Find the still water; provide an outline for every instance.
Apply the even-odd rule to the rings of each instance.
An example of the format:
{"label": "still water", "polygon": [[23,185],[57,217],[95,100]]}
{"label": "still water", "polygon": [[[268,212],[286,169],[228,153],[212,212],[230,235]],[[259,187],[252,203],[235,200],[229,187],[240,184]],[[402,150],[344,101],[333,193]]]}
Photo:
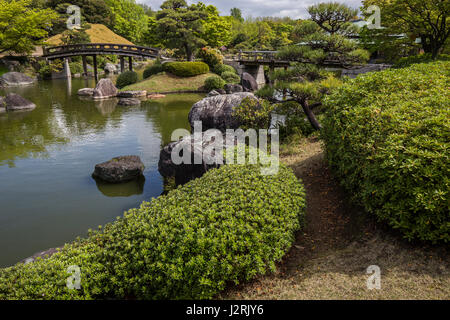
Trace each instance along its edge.
{"label": "still water", "polygon": [[[15,91],[38,106],[33,111],[0,113],[0,267],[9,266],[37,252],[69,242],[78,236],[86,236],[87,230],[112,221],[124,211],[161,194],[163,190],[163,180],[157,170],[160,148],[170,142],[171,132],[178,128],[189,128],[187,116],[192,104],[201,99],[202,95],[170,95],[163,99],[143,102],[139,107],[118,107],[116,99],[98,102],[83,100],[76,95],[77,90],[84,87],[94,87],[94,80],[74,79],[70,81],[61,80],[43,81],[33,86],[0,90],[0,95]],[[145,165],[145,180],[116,185],[100,184],[90,177],[96,164],[120,155],[139,155]]]}

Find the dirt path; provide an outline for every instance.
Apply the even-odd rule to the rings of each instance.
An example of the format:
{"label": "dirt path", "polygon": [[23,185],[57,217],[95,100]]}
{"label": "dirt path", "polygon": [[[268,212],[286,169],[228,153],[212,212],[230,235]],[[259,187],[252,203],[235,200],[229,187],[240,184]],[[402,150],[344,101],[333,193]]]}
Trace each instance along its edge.
{"label": "dirt path", "polygon": [[[225,299],[409,299],[413,298],[426,299],[450,299],[450,262],[448,249],[444,247],[429,247],[425,245],[407,243],[387,229],[365,215],[362,209],[351,205],[346,194],[333,177],[325,162],[322,148],[318,138],[308,138],[295,143],[295,147],[288,150],[282,150],[282,161],[293,169],[297,177],[303,181],[307,195],[306,227],[297,236],[294,244],[280,265],[276,274],[263,276],[250,283],[230,288],[219,297]],[[368,276],[365,271],[369,265],[379,265],[382,275],[382,290],[368,290],[366,283]]]}

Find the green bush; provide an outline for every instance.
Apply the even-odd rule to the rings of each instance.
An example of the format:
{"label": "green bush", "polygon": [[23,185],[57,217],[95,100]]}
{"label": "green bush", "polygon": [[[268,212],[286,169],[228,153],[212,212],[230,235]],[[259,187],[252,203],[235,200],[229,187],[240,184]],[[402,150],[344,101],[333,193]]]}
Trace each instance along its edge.
{"label": "green bush", "polygon": [[156,63],[155,64],[146,68],[143,73],[143,78],[146,79],[153,75],[157,74],[164,71],[163,68],[164,67],[160,64]]}
{"label": "green bush", "polygon": [[205,81],[205,82],[204,86],[207,91],[211,91],[217,89],[221,89],[225,86],[226,82],[221,77],[214,75],[215,76],[208,77]]}
{"label": "green bush", "polygon": [[74,74],[78,73],[80,74],[84,73],[82,64],[78,62],[70,62],[69,65],[71,73]]}
{"label": "green bush", "polygon": [[198,54],[201,59],[210,67],[213,68],[214,66],[222,64],[223,62],[224,57],[223,56],[219,50],[207,47],[203,47],[205,48],[200,49]]}
{"label": "green bush", "polygon": [[[18,264],[12,267],[0,270],[0,299],[198,299],[211,298],[230,283],[236,284],[273,270],[294,241],[294,234],[300,227],[303,220],[305,201],[304,189],[291,170],[281,165],[277,175],[262,175],[258,165],[226,165],[210,171],[202,177],[148,202],[143,203],[140,208],[130,210],[111,224],[92,232],[87,239],[78,239],[48,259],[40,259],[28,264]],[[69,290],[65,284],[69,275],[66,268],[75,264],[81,268],[81,290]]]}
{"label": "green bush", "polygon": [[209,68],[207,64],[203,62],[169,62],[164,64],[163,65],[163,70],[170,73],[180,77],[190,77],[208,73],[209,72]]}
{"label": "green bush", "polygon": [[258,99],[244,98],[238,108],[233,109],[233,114],[239,121],[240,127],[246,130],[250,128],[257,129],[265,129],[269,128],[271,120],[271,114],[275,106],[271,104],[266,100],[262,99]]}
{"label": "green bush", "polygon": [[138,80],[138,76],[136,72],[132,71],[126,71],[122,73],[117,77],[116,84],[117,88],[122,88],[128,85],[130,85],[136,83]]}
{"label": "green bush", "polygon": [[405,238],[448,242],[450,238],[449,190],[450,104],[450,62],[436,62],[428,64],[417,64],[408,68],[371,73],[349,81],[335,91],[325,102],[327,113],[324,121],[322,134],[326,147],[326,152],[329,162],[345,186],[365,209],[404,234]]}
{"label": "green bush", "polygon": [[[424,53],[426,54],[422,54],[405,57],[401,58],[395,63],[394,68],[404,68],[412,65],[412,64],[433,62],[432,55],[429,53]],[[437,57],[436,60],[441,61],[450,61],[450,55],[448,55],[442,54]]]}
{"label": "green bush", "polygon": [[215,66],[213,70],[215,74],[222,75],[222,73],[227,72],[237,73],[235,69],[231,66],[224,64],[219,64]]}
{"label": "green bush", "polygon": [[236,73],[232,72],[230,72],[226,71],[221,74],[221,78],[223,79],[228,83],[236,84],[240,82],[240,78]]}

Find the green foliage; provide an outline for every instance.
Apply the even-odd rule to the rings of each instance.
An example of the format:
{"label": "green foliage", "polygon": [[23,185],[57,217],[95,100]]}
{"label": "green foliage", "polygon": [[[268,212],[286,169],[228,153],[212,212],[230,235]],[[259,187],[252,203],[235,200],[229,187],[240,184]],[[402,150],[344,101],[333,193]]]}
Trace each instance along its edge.
{"label": "green foliage", "polygon": [[36,45],[41,45],[44,39],[48,34],[48,30],[56,20],[58,16],[57,13],[50,9],[45,9],[33,8],[32,4],[32,0],[11,0],[9,1],[2,1],[0,9],[0,54],[6,52],[25,53],[29,53],[34,50]]}
{"label": "green foliage", "polygon": [[357,16],[358,10],[351,8],[345,4],[343,4],[336,2],[329,2],[327,3],[320,3],[309,7],[307,12],[311,15],[311,20],[317,23],[318,26],[328,33],[333,34],[339,32],[345,32],[350,26],[349,21],[353,19]]}
{"label": "green foliage", "polygon": [[214,68],[217,65],[222,65],[224,57],[223,56],[220,52],[219,50],[210,48],[209,47],[205,47],[201,49],[200,49],[198,53],[198,57],[204,61],[210,68]]}
{"label": "green foliage", "polygon": [[257,99],[244,98],[241,103],[239,107],[233,110],[233,114],[239,121],[241,127],[246,130],[250,128],[257,129],[268,129],[270,125],[271,118],[271,114],[275,106],[271,104],[266,100],[262,99],[256,100]]}
{"label": "green foliage", "polygon": [[122,88],[128,85],[136,83],[138,80],[138,76],[136,72],[132,71],[125,71],[118,76],[116,82],[116,87],[118,88]]}
{"label": "green foliage", "polygon": [[203,27],[203,31],[200,36],[205,41],[208,46],[215,47],[220,47],[226,45],[230,42],[231,38],[231,24],[232,18],[230,17],[220,16],[218,9],[215,6],[211,5],[206,6],[206,5],[200,2],[192,6],[195,7],[202,12],[206,12],[206,16],[201,22]]}
{"label": "green foliage", "polygon": [[[304,189],[291,170],[281,165],[277,175],[262,175],[258,165],[225,165],[218,169],[210,170],[202,177],[148,202],[143,203],[140,208],[130,210],[114,222],[91,232],[88,238],[76,240],[49,258],[0,270],[0,299],[206,299],[211,298],[230,283],[237,284],[276,269],[275,263],[281,260],[295,239],[295,232],[299,230],[304,219],[305,197]],[[81,290],[69,290],[65,284],[68,277],[67,268],[75,264],[81,268]]]}
{"label": "green foliage", "polygon": [[79,62],[70,62],[69,65],[71,73],[74,74],[78,73],[81,74],[83,73],[83,67],[81,63]]}
{"label": "green foliage", "polygon": [[135,0],[105,0],[105,1],[111,9],[115,21],[113,27],[113,31],[135,43],[141,43],[148,28],[148,17],[143,9],[140,5],[136,4]]}
{"label": "green foliage", "polygon": [[[426,54],[422,54],[411,56],[401,58],[397,61],[393,67],[396,68],[402,68],[407,67],[413,64],[421,63],[425,63],[432,62],[433,58],[431,53],[424,53]],[[443,61],[450,61],[450,55],[440,55],[436,57],[436,60]]]}
{"label": "green foliage", "polygon": [[408,68],[370,73],[347,82],[326,99],[326,108],[327,112],[322,133],[329,162],[345,187],[353,194],[355,199],[368,211],[403,233],[406,238],[433,241],[449,242],[450,219],[448,203],[450,186],[449,172],[450,122],[450,94],[450,62],[437,62],[428,64],[417,64]]}
{"label": "green foliage", "polygon": [[164,71],[163,67],[161,63],[156,63],[146,68],[143,73],[143,78],[146,79],[153,75],[157,74]]}
{"label": "green foliage", "polygon": [[241,81],[240,76],[233,72],[226,71],[221,74],[221,78],[225,80],[227,82],[225,83],[237,84]]}
{"label": "green foliage", "polygon": [[216,65],[215,65],[213,70],[216,74],[220,75],[225,72],[228,72],[237,73],[235,69],[231,66],[224,64],[218,64]]}
{"label": "green foliage", "polygon": [[65,30],[61,35],[61,40],[64,45],[90,43],[90,37],[87,33],[86,30],[90,29],[90,25],[88,24],[83,24],[81,28],[82,29]]}
{"label": "green foliage", "polygon": [[217,89],[221,89],[225,86],[226,82],[220,77],[215,75],[210,77],[209,77],[206,79],[204,84],[205,90],[210,91]]}
{"label": "green foliage", "polygon": [[209,72],[209,68],[207,64],[203,62],[193,62],[187,61],[189,62],[170,62],[163,64],[163,70],[180,77],[190,77],[208,73]]}

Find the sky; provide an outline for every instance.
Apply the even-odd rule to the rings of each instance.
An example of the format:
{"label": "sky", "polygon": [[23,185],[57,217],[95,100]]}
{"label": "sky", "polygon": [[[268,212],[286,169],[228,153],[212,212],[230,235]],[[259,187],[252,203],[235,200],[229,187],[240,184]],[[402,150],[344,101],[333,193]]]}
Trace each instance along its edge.
{"label": "sky", "polygon": [[[230,9],[234,7],[240,8],[244,17],[274,16],[279,17],[283,17],[288,16],[292,18],[308,18],[309,16],[306,10],[308,6],[323,2],[328,2],[332,0],[203,0],[202,2],[208,5],[212,4],[218,8],[222,15],[229,15]],[[154,10],[159,10],[160,5],[163,3],[163,0],[135,0],[139,3],[144,3],[150,6]],[[337,0],[337,2],[344,3],[351,7],[358,9],[361,5],[361,0]],[[187,3],[196,3],[200,0],[188,0]]]}

